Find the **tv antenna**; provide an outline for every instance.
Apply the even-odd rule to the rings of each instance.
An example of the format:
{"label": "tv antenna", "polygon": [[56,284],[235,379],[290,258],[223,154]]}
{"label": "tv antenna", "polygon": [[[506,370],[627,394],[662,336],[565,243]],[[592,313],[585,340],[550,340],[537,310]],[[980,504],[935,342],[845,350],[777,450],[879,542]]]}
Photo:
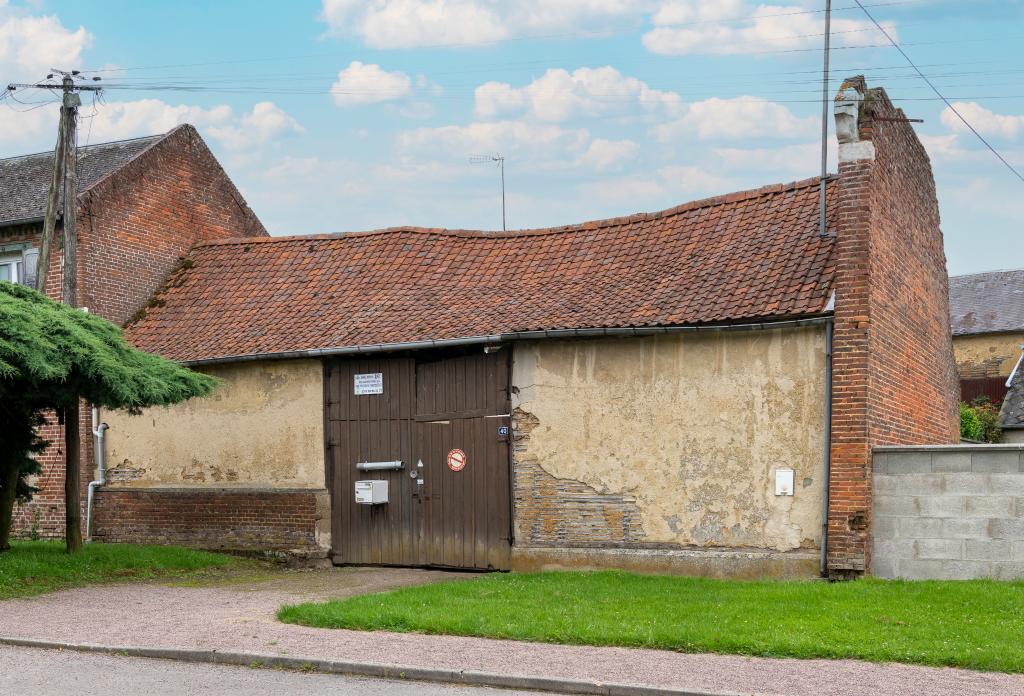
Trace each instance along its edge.
{"label": "tv antenna", "polygon": [[491,155],[474,155],[469,158],[470,164],[482,164],[492,162],[497,163],[500,173],[501,184],[502,218],[502,230],[506,232],[506,213],[504,163],[505,159],[500,153]]}

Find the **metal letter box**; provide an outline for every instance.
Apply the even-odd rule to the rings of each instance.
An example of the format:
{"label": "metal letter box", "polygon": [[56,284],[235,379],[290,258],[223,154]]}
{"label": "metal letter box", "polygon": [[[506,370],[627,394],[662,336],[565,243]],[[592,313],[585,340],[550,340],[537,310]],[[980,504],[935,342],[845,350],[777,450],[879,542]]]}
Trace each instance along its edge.
{"label": "metal letter box", "polygon": [[388,503],[388,481],[384,480],[364,480],[355,482],[355,499],[356,503],[369,505],[384,504]]}

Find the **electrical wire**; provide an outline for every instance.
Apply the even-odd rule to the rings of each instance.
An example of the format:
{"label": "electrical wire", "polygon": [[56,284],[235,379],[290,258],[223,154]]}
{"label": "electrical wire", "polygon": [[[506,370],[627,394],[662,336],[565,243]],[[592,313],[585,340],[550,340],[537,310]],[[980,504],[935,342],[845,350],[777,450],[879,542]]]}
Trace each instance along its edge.
{"label": "electrical wire", "polygon": [[901,54],[922,79],[973,134],[1019,179],[1024,183],[1024,176],[1004,158],[1002,154],[994,147],[982,135],[939,90],[932,82],[916,65],[900,45],[896,43],[859,0],[854,0],[864,13],[878,28]]}

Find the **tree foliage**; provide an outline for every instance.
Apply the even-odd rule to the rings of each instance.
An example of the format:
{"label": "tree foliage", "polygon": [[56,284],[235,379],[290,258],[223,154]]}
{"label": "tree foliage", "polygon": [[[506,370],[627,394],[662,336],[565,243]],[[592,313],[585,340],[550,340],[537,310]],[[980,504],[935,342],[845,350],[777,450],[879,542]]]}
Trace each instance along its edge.
{"label": "tree foliage", "polygon": [[143,407],[174,404],[193,397],[208,395],[216,385],[216,380],[155,355],[139,351],[128,344],[117,326],[101,318],[59,303],[27,287],[0,281],[0,464],[0,550],[6,548],[14,500],[30,498],[32,491],[25,478],[38,470],[33,457],[47,445],[38,436],[38,428],[43,422],[43,410],[76,408],[81,398],[97,406],[137,411]]}
{"label": "tree foliage", "polygon": [[999,443],[1002,438],[1002,431],[1000,425],[999,411],[986,396],[980,396],[973,400],[971,404],[961,402],[960,407],[961,437],[970,440],[989,443]]}

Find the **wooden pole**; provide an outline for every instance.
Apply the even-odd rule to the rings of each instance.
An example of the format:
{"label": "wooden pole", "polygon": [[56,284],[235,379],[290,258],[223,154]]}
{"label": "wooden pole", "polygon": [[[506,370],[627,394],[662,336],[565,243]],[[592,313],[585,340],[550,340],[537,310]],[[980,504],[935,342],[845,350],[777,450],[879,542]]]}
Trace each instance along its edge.
{"label": "wooden pole", "polygon": [[63,186],[64,170],[66,122],[68,118],[68,107],[61,105],[57,142],[54,153],[54,163],[51,181],[44,216],[44,223],[40,253],[37,269],[36,290],[45,294],[47,277],[58,208],[60,200],[60,193]]}
{"label": "wooden pole", "polygon": [[[72,307],[77,307],[77,198],[78,194],[76,129],[77,123],[77,108],[81,103],[80,96],[73,91],[74,83],[69,75],[64,80],[64,111],[66,115],[64,127],[64,195],[63,236],[62,301]],[[65,412],[65,475],[66,549],[69,554],[79,552],[82,547],[80,479],[81,475],[80,452],[80,401],[76,396]]]}

